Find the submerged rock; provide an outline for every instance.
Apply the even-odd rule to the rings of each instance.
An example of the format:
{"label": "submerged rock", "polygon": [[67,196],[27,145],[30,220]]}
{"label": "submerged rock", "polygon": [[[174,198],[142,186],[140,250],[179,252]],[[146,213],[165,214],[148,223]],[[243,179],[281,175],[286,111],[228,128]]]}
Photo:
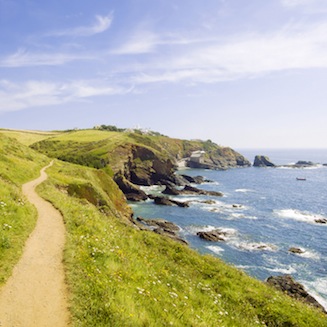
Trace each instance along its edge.
{"label": "submerged rock", "polygon": [[256,155],[255,157],[253,166],[256,167],[276,167],[276,165],[270,161],[270,159],[266,156],[260,155]]}
{"label": "submerged rock", "polygon": [[324,307],[313,297],[305,290],[303,285],[297,282],[289,275],[284,275],[280,276],[272,276],[268,278],[266,282],[270,285],[283,292],[285,292],[290,296],[294,298],[302,301],[317,308],[326,313]]}

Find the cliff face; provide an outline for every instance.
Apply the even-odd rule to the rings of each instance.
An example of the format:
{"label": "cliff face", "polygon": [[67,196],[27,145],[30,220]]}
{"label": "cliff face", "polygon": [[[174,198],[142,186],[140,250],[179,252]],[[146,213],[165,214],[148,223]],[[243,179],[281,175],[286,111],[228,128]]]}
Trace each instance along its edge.
{"label": "cliff face", "polygon": [[[229,148],[219,146],[211,141],[191,141],[175,139],[159,135],[144,135],[137,133],[109,132],[90,130],[84,131],[74,131],[33,144],[33,148],[52,157],[58,158],[62,160],[106,170],[116,181],[122,189],[126,189],[132,194],[139,192],[132,185],[143,185],[166,184],[170,183],[181,184],[175,174],[178,160],[184,158],[189,166],[193,168],[222,169],[249,166],[250,162],[237,152]],[[199,152],[200,156],[194,155],[195,152]]]}

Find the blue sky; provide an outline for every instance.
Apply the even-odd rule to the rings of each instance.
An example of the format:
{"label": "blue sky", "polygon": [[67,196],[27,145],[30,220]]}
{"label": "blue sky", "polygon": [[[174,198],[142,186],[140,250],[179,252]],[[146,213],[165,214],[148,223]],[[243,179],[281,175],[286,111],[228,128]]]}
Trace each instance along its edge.
{"label": "blue sky", "polygon": [[0,127],[7,128],[47,130],[91,127],[102,124],[130,127],[139,126],[151,129],[173,137],[210,139],[220,144],[237,148],[327,148],[327,0],[136,0],[71,0],[67,1],[15,0],[0,0]]}

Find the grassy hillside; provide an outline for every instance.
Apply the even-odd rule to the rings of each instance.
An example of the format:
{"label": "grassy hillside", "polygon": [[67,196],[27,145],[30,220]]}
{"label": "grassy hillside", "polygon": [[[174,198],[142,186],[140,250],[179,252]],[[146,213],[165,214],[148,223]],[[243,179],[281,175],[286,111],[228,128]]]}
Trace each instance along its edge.
{"label": "grassy hillside", "polygon": [[[55,161],[54,165],[47,170],[50,179],[38,187],[38,192],[56,206],[63,215],[67,232],[67,239],[64,258],[72,318],[72,325],[77,327],[102,326],[206,326],[248,326],[298,326],[327,327],[327,320],[325,315],[272,289],[261,282],[211,256],[203,256],[183,245],[149,231],[140,231],[130,221],[131,211],[118,187],[104,171],[59,161]],[[10,272],[13,264],[19,257],[23,243],[35,224],[35,210],[22,197],[20,189],[21,184],[37,176],[40,168],[48,163],[49,159],[20,144],[15,140],[0,136],[0,263],[0,277],[3,282]],[[93,133],[95,142],[101,141]],[[103,134],[106,138],[110,134]]]}
{"label": "grassy hillside", "polygon": [[[121,217],[126,213],[129,217],[129,211],[121,200],[121,194],[110,179],[104,180],[97,170],[61,162],[57,163],[47,171],[51,178],[39,188],[40,193],[54,204],[63,213],[68,235],[65,258],[73,319],[73,326],[240,326],[327,326],[327,320],[325,316],[301,303],[295,301],[211,256],[203,256],[183,245],[151,232],[138,230]],[[110,210],[105,210],[82,195],[67,192],[69,185],[82,185],[88,184],[106,200]],[[115,193],[111,201],[116,204],[112,205],[106,196]]]}
{"label": "grassy hillside", "polygon": [[35,209],[25,199],[21,191],[21,185],[26,182],[37,177],[41,168],[50,161],[49,159],[14,140],[0,134],[0,286],[10,276],[12,269],[20,257],[25,241],[30,233],[33,229],[37,218]]}
{"label": "grassy hillside", "polygon": [[0,129],[0,134],[13,138],[19,141],[20,143],[28,146],[32,144],[48,138],[57,135],[61,134],[63,132],[49,132],[31,131],[25,130],[27,131],[18,130]]}

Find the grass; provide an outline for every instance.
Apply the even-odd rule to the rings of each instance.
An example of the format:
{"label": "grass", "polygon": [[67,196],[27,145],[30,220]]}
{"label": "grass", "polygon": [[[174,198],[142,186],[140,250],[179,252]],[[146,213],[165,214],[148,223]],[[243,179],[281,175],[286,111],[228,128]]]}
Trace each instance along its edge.
{"label": "grass", "polygon": [[61,134],[61,132],[56,132],[26,131],[14,130],[4,129],[0,129],[0,133],[8,137],[14,138],[22,144],[29,146],[30,145],[48,138]]}
{"label": "grass", "polygon": [[[238,270],[211,256],[203,256],[183,245],[149,231],[138,231],[130,221],[131,211],[118,187],[104,171],[58,161],[48,170],[49,179],[37,188],[39,193],[54,204],[63,213],[67,234],[64,261],[69,292],[73,327],[96,326],[129,326],[133,327],[144,326],[225,326],[236,327],[240,326],[327,327],[326,316],[313,309],[278,292]],[[50,160],[14,140],[0,134],[0,284],[4,282],[10,274],[21,253],[25,241],[35,224],[37,211],[21,195],[21,184],[38,176],[40,168],[48,164]]]}
{"label": "grass", "polygon": [[[54,204],[63,214],[67,230],[67,243],[65,253],[65,263],[70,296],[73,326],[207,326],[313,326],[327,326],[326,316],[276,291],[216,258],[209,256],[203,256],[185,246],[151,232],[137,230],[129,222],[130,211],[122,199],[122,195],[110,178],[105,179],[97,170],[59,162],[48,170],[50,179],[39,187],[40,193]],[[83,193],[70,195],[65,190],[71,185],[84,185],[89,183],[105,204],[101,206],[92,204]]]}
{"label": "grass", "polygon": [[15,140],[4,136],[0,134],[0,285],[4,283],[11,274],[12,269],[19,259],[21,255],[26,239],[34,228],[37,217],[36,209],[26,201],[21,191],[21,185],[26,182],[38,176],[40,170],[45,164],[49,162],[49,159],[22,145]]}

